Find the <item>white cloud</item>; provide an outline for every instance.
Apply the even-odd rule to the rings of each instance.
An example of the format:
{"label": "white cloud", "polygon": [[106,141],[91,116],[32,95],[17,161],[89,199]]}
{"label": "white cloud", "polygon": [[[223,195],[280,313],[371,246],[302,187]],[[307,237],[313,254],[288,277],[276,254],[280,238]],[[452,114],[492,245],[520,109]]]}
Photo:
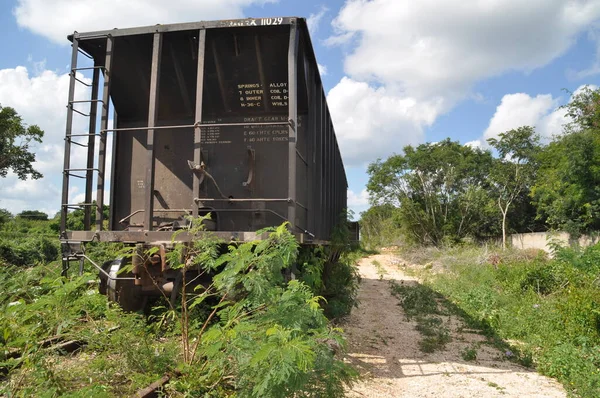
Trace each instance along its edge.
{"label": "white cloud", "polygon": [[307,19],[307,23],[309,30],[310,34],[312,35],[316,34],[319,28],[321,21],[329,9],[323,5],[318,13],[311,13]]}
{"label": "white cloud", "polygon": [[[539,95],[533,97],[524,93],[506,94],[497,107],[488,127],[485,131],[483,137],[484,143],[488,138],[497,137],[500,133],[523,126],[533,126],[540,135],[543,140],[549,140],[553,137],[559,135],[563,132],[564,125],[570,121],[565,109],[560,108],[561,102],[561,98],[553,98],[551,94]],[[595,91],[598,87],[594,85],[582,85],[575,90],[569,101],[572,101],[574,96],[579,94],[586,86]]]}
{"label": "white cloud", "polygon": [[[62,183],[62,172],[64,156],[64,141],[69,78],[68,74],[60,75],[52,71],[45,70],[31,76],[26,67],[20,67],[0,70],[0,105],[14,107],[27,125],[37,124],[45,132],[43,143],[32,148],[37,157],[33,167],[45,176],[39,180],[20,180],[12,173],[0,180],[0,207],[5,208],[14,213],[29,209],[38,209],[52,215],[60,209],[60,195]],[[71,168],[86,168],[87,148],[72,144]],[[73,134],[87,133],[89,119],[75,114],[73,126]],[[88,99],[90,94],[89,89],[82,85],[77,85],[75,99],[79,100]],[[83,190],[83,180],[71,178],[71,196]],[[107,172],[106,179],[110,180],[110,165],[112,161],[110,151],[107,157]],[[112,144],[112,134],[109,133],[107,143],[109,149]],[[81,105],[79,109],[86,113],[90,110]],[[89,79],[80,75],[79,78],[89,83]],[[96,140],[96,154],[98,151],[98,140]]]}
{"label": "white cloud", "polygon": [[[336,33],[324,42],[329,45],[342,45],[347,54],[343,65],[347,75],[330,93],[328,99],[345,160],[353,164],[400,152],[403,145],[423,141],[425,129],[441,115],[449,111],[460,101],[478,95],[471,92],[473,86],[479,81],[511,71],[529,72],[545,65],[566,52],[582,32],[589,30],[600,16],[600,1],[574,0],[500,0],[446,1],[422,0],[347,0],[332,24]],[[561,114],[550,114],[555,105],[553,98],[542,96],[534,99],[520,98],[521,105],[528,108],[519,112],[519,97],[507,98],[506,108],[515,103],[510,116],[501,114],[493,121],[488,134],[518,122],[536,122],[542,117],[540,129],[551,131],[561,122]]]}
{"label": "white cloud", "polygon": [[366,211],[369,207],[369,196],[367,190],[365,189],[357,193],[352,190],[348,189],[347,194],[347,204],[348,208],[353,214],[353,219],[358,220],[360,213]]}
{"label": "white cloud", "polygon": [[523,126],[531,126],[535,127],[537,132],[545,139],[549,139],[553,136],[561,133],[563,125],[567,122],[564,109],[557,109],[560,99],[554,98],[550,94],[540,95],[532,97],[524,93],[518,93],[505,95],[496,109],[496,111],[484,133],[484,140],[495,137],[499,134],[506,131]]}
{"label": "white cloud", "polygon": [[8,210],[13,214],[17,214],[24,210],[37,210],[42,211],[53,217],[58,210],[60,199],[60,189],[58,185],[50,181],[46,177],[42,180],[19,180],[14,173],[9,172],[8,175],[0,180],[0,208],[4,208]]}
{"label": "white cloud", "polygon": [[529,71],[542,66],[564,53],[573,43],[579,34],[591,28],[594,21],[600,17],[600,2],[583,0],[531,0],[466,1],[456,0],[441,1],[425,0],[420,1],[404,0],[348,0],[333,23],[339,34],[333,41],[350,42],[355,39],[357,45],[345,60],[346,71],[353,78],[379,82],[404,90],[417,97],[441,95],[447,98],[459,99],[466,95],[475,82],[511,70]]}
{"label": "white cloud", "polygon": [[326,66],[318,63],[317,65],[318,67],[319,73],[320,71],[321,76],[323,76],[327,75],[327,71],[328,71]]}
{"label": "white cloud", "polygon": [[237,18],[243,17],[243,8],[251,5],[272,2],[271,0],[181,0],[166,1],[162,0],[104,0],[84,1],[62,0],[18,0],[17,5],[14,10],[18,25],[46,37],[59,44],[67,44],[66,36],[76,30],[80,32],[147,25],[220,19]]}
{"label": "white cloud", "polygon": [[483,147],[482,141],[480,140],[474,140],[466,143],[463,145],[474,149],[478,149]]}
{"label": "white cloud", "polygon": [[364,82],[358,82],[345,76],[328,94],[327,99],[344,161],[346,165],[362,165],[379,157],[386,156],[396,152],[400,152],[405,145],[417,143],[423,139],[423,129],[434,121],[443,104],[441,101],[420,102],[407,96],[398,96],[388,92],[387,88],[381,87],[376,89]]}
{"label": "white cloud", "polygon": [[353,191],[349,189],[347,193],[347,202],[348,206],[352,208],[368,206],[369,202],[369,197],[368,193],[366,189],[364,189],[360,192],[358,194]]}

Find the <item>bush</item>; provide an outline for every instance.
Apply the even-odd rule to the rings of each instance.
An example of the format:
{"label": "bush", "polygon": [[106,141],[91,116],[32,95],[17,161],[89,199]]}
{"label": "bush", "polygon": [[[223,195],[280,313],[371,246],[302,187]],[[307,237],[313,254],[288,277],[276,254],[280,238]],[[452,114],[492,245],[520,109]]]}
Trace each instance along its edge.
{"label": "bush", "polygon": [[58,241],[53,241],[44,237],[32,236],[32,237],[16,240],[0,239],[0,260],[7,264],[19,266],[31,266],[56,260],[59,254]]}

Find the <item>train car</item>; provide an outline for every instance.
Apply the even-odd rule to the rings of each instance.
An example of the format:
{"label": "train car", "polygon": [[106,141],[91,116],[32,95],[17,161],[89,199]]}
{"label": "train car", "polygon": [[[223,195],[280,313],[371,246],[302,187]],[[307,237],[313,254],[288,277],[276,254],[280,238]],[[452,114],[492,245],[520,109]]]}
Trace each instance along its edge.
{"label": "train car", "polygon": [[[118,275],[123,262],[119,260],[101,266],[85,255],[85,242],[119,242],[140,247],[161,246],[160,254],[168,250],[174,230],[186,228],[188,216],[211,215],[206,229],[223,240],[243,242],[260,239],[255,231],[286,222],[301,244],[326,244],[346,207],[347,180],[305,18],[279,17],[173,24],[82,33],[76,32],[67,38],[73,43],[66,131],[60,231],[65,272],[71,262],[88,260],[98,267],[107,292],[114,299],[136,289],[135,295],[156,294],[156,279],[161,290],[171,291],[177,272],[164,268],[164,261],[156,261],[134,268],[133,274],[126,277]],[[83,203],[68,203],[73,177],[85,180],[85,199]],[[67,230],[67,216],[71,209],[84,210],[84,231]],[[87,146],[87,167],[71,167],[73,145]],[[74,130],[73,119],[76,112],[89,119],[89,129],[83,134]],[[82,85],[89,86],[90,100],[76,100],[75,90]],[[136,270],[158,267],[151,282]],[[93,66],[77,67],[80,55],[90,57]],[[106,176],[106,160],[112,154],[110,189]],[[110,192],[108,221],[103,216],[106,191]],[[177,242],[190,239],[186,233],[177,234]],[[113,134],[112,147],[107,146],[107,133]],[[83,79],[81,74],[86,69],[92,79]],[[89,112],[81,111],[89,105]]]}

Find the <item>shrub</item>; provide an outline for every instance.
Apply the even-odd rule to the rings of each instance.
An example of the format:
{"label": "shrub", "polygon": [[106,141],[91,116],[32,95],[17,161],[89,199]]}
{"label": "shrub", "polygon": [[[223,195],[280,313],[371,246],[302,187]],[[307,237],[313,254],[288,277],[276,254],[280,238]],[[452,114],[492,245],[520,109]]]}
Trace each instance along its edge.
{"label": "shrub", "polygon": [[8,264],[19,266],[31,266],[56,260],[59,254],[58,241],[54,242],[47,238],[33,235],[32,237],[16,240],[0,239],[0,260]]}

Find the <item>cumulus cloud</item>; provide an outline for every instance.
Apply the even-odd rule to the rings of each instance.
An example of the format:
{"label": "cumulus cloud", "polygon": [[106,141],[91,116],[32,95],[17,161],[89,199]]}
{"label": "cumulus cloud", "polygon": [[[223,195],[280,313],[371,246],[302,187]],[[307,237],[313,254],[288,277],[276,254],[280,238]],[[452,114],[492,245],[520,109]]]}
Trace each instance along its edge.
{"label": "cumulus cloud", "polygon": [[475,82],[511,70],[532,70],[546,64],[566,51],[580,33],[589,29],[600,16],[600,2],[583,0],[539,0],[535,1],[505,0],[491,2],[482,0],[466,2],[458,0],[440,1],[382,0],[348,0],[334,21],[338,35],[335,40],[343,42],[355,41],[357,45],[345,60],[345,69],[353,78],[376,81],[395,86],[419,96],[441,95],[462,97]]}
{"label": "cumulus cloud", "polygon": [[347,203],[348,207],[353,213],[355,220],[359,217],[360,213],[368,209],[369,205],[369,197],[368,193],[366,189],[364,189],[358,193],[354,191],[349,189],[347,192]]}
{"label": "cumulus cloud", "polygon": [[[425,130],[441,115],[449,111],[460,101],[473,96],[471,89],[479,81],[511,71],[529,72],[545,65],[566,52],[581,33],[591,29],[600,16],[600,2],[583,0],[538,0],[532,1],[510,0],[489,1],[477,0],[467,2],[456,0],[441,1],[381,0],[348,0],[332,23],[336,33],[324,42],[329,45],[342,45],[347,54],[344,61],[346,76],[330,93],[329,100],[345,159],[352,163],[363,162],[401,150],[403,145],[423,140]],[[499,114],[490,126],[488,136],[517,121],[534,123],[542,118],[540,127],[546,134],[561,123],[561,113],[551,113],[555,105],[554,98],[542,96],[533,98],[507,97],[504,109],[510,107],[518,113],[509,115]],[[519,113],[519,104],[528,107]]]}
{"label": "cumulus cloud", "polygon": [[137,26],[206,20],[237,18],[243,18],[243,8],[255,4],[262,4],[273,2],[273,0],[178,0],[171,1],[157,0],[106,0],[84,1],[62,0],[18,0],[14,12],[18,25],[35,33],[46,37],[59,44],[68,44],[66,36],[76,30],[80,32]]}
{"label": "cumulus cloud", "polygon": [[348,206],[352,208],[368,206],[369,202],[369,196],[367,190],[363,189],[361,192],[357,193],[349,189],[347,195],[347,200]]}
{"label": "cumulus cloud", "polygon": [[[502,98],[501,103],[497,106],[496,111],[484,133],[484,139],[496,137],[501,133],[522,126],[532,126],[536,127],[539,133],[544,136],[549,136],[560,132],[560,127],[564,122],[564,113],[560,110],[555,110],[559,104],[559,100],[554,98],[550,94],[540,95],[533,97],[524,93],[507,94]],[[553,129],[559,128],[558,132]]]}
{"label": "cumulus cloud", "polygon": [[439,100],[429,101],[418,101],[411,97],[392,94],[384,87],[375,88],[368,84],[345,77],[328,93],[328,102],[344,162],[348,165],[363,165],[367,162],[400,151],[405,145],[414,144],[422,140],[424,135],[424,127],[432,124],[439,111],[443,106],[443,102]]}
{"label": "cumulus cloud", "polygon": [[[22,117],[24,122],[30,125],[36,124],[45,132],[43,143],[32,147],[37,157],[33,166],[45,176],[39,180],[20,180],[12,173],[0,181],[0,207],[5,208],[15,213],[28,209],[38,209],[52,215],[60,209],[60,196],[62,181],[62,171],[64,156],[64,142],[66,115],[66,101],[68,96],[69,78],[68,74],[59,74],[45,69],[37,74],[30,74],[27,68],[20,66],[15,68],[0,70],[0,105],[13,107]],[[72,149],[71,168],[86,168],[87,149],[73,144]],[[75,114],[73,124],[73,134],[88,133],[88,118]],[[75,100],[89,99],[90,92],[84,85],[78,85],[75,92]],[[83,191],[82,179],[71,178],[71,195]],[[107,171],[110,170],[111,158],[110,152],[107,157]],[[110,149],[113,135],[109,134],[107,142]],[[91,81],[80,74],[78,77],[86,83]],[[89,112],[82,103],[79,109],[85,113]],[[96,140],[96,154],[98,149],[98,140]],[[111,173],[107,172],[108,179]]]}
{"label": "cumulus cloud", "polygon": [[[524,93],[506,94],[497,107],[494,115],[491,119],[488,127],[483,134],[483,142],[489,138],[497,137],[500,133],[523,126],[533,126],[540,135],[543,140],[549,140],[553,137],[559,135],[563,132],[564,127],[570,120],[566,113],[565,109],[560,108],[561,103],[564,103],[561,98],[555,98],[548,94],[541,94],[534,97]],[[594,85],[583,85],[576,89],[569,101],[586,87],[594,90],[598,87]],[[478,140],[475,142],[482,142]]]}
{"label": "cumulus cloud", "polygon": [[321,75],[323,76],[327,75],[327,73],[328,71],[327,66],[317,63],[318,69]]}

